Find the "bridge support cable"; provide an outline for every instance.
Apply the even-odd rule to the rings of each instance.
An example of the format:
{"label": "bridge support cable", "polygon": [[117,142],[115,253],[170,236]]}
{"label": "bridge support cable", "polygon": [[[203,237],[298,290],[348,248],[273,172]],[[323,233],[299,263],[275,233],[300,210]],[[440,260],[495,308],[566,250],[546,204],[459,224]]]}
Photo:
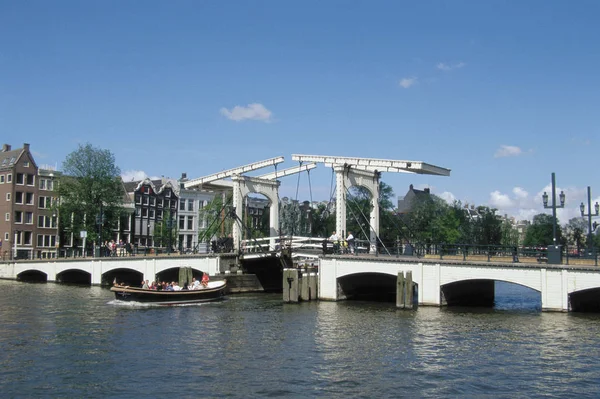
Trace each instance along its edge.
{"label": "bridge support cable", "polygon": [[[389,251],[381,239],[379,235],[379,233],[370,222],[367,222],[368,226],[369,224],[370,232],[374,235],[375,239],[375,243],[379,242],[384,249],[388,255],[391,255]],[[363,217],[365,221],[368,220],[366,216],[362,211],[356,202],[352,197],[351,200],[360,212],[361,216]],[[345,185],[344,188],[347,194],[351,193],[350,192],[349,190]],[[354,215],[354,214],[351,208],[349,208],[352,214]],[[359,227],[360,225],[362,231],[362,227],[359,221]],[[365,234],[364,230],[363,229],[363,234]],[[371,244],[373,244],[372,240],[371,239]],[[375,200],[374,197],[373,200]],[[376,248],[375,251],[377,251]],[[378,203],[378,198],[377,201]],[[355,219],[356,221],[356,216]],[[368,218],[371,219],[373,218]]]}
{"label": "bridge support cable", "polygon": [[216,217],[212,220],[211,224],[204,230],[202,234],[199,238],[198,243],[195,248],[197,251],[198,246],[203,240],[207,238],[206,236],[207,232],[212,231],[212,227],[214,226],[215,222],[219,221],[219,225],[217,227],[217,232],[225,222],[225,217],[221,217],[223,213],[230,205],[232,198],[231,196],[227,201],[228,202],[223,203],[221,207],[217,213],[216,212]]}

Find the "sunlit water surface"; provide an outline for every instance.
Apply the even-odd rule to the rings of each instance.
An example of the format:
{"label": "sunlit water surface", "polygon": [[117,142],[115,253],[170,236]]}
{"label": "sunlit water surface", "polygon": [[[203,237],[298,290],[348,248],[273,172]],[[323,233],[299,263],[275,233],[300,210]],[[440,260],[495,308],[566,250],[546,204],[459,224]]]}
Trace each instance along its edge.
{"label": "sunlit water surface", "polygon": [[497,300],[495,309],[422,307],[415,311],[396,310],[394,304],[361,302],[282,304],[281,295],[271,294],[235,295],[221,302],[179,307],[161,307],[122,305],[114,301],[111,292],[102,288],[0,281],[0,397],[175,397],[235,398],[292,397],[347,398],[431,397],[600,397],[600,316],[540,312],[539,294],[506,284],[497,284]]}

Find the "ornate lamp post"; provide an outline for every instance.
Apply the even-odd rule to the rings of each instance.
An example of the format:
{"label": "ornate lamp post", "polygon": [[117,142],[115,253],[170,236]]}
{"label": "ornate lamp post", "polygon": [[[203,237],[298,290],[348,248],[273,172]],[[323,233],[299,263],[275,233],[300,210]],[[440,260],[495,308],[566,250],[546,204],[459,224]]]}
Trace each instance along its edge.
{"label": "ornate lamp post", "polygon": [[167,252],[169,256],[171,253],[172,235],[173,221],[172,215],[169,211],[169,217],[166,221],[166,225],[168,233],[168,247]]}
{"label": "ornate lamp post", "polygon": [[590,186],[587,187],[588,205],[588,214],[585,213],[585,206],[583,201],[580,206],[581,216],[588,218],[588,255],[595,253],[593,244],[592,233],[595,229],[597,225],[595,222],[593,227],[592,224],[592,217],[596,217],[599,216],[600,206],[597,201],[595,205],[595,213],[591,213],[591,190]]}
{"label": "ornate lamp post", "polygon": [[102,227],[106,220],[102,204],[100,204],[100,212],[96,217],[96,223],[99,227],[99,239],[98,256],[102,258],[103,251],[104,251],[102,239]]}
{"label": "ornate lamp post", "polygon": [[546,209],[551,208],[553,212],[553,245],[550,247],[548,247],[548,264],[562,264],[562,249],[560,245],[558,245],[557,240],[556,232],[557,228],[556,208],[564,208],[566,196],[562,190],[559,196],[560,204],[561,205],[557,205],[556,200],[555,175],[554,171],[551,175],[552,191],[552,204],[548,206],[548,195],[545,191],[542,196],[544,208]]}

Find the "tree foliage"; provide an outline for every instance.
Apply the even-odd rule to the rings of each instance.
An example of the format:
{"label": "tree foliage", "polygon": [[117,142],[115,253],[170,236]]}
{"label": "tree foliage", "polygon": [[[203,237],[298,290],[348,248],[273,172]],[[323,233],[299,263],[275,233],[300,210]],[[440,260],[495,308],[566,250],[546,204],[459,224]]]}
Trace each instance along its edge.
{"label": "tree foliage", "polygon": [[[524,240],[523,245],[528,246],[546,246],[553,245],[553,216],[543,213],[534,216],[532,223],[528,228]],[[556,231],[557,239],[557,244],[562,243],[562,231],[557,219],[557,227]]]}
{"label": "tree foliage", "polygon": [[170,247],[170,250],[172,250],[177,242],[178,234],[177,221],[174,217],[173,219],[170,211],[166,210],[164,213],[164,217],[159,221],[158,221],[154,230],[154,241],[157,246],[166,247]]}
{"label": "tree foliage", "polygon": [[[63,164],[63,174],[59,178],[58,192],[60,200],[59,205],[60,224],[65,231],[74,233],[74,237],[79,237],[78,232],[82,230],[89,231],[88,240],[98,240],[102,241],[112,238],[112,230],[118,226],[118,221],[122,211],[122,207],[124,191],[120,175],[120,169],[115,163],[115,156],[108,150],[96,148],[89,144],[79,145],[78,149],[68,154]],[[90,232],[98,232],[102,226],[102,236]]]}
{"label": "tree foliage", "polygon": [[230,212],[232,211],[232,195],[230,192],[226,197],[224,203],[222,195],[216,195],[205,207],[200,210],[199,215],[200,220],[205,220],[207,227],[199,232],[199,242],[209,242],[214,239],[220,237],[225,237],[232,233],[233,224],[233,220],[230,216]]}

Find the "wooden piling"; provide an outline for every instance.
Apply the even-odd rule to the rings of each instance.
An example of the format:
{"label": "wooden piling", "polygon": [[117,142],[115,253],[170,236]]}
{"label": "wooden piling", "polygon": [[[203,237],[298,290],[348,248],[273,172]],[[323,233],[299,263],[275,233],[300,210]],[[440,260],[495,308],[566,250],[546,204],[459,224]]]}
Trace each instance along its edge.
{"label": "wooden piling", "polygon": [[297,269],[289,269],[287,268],[283,270],[283,283],[282,281],[283,289],[283,301],[287,303],[291,302],[294,303],[298,302],[299,296],[299,282],[298,273]]}
{"label": "wooden piling", "polygon": [[305,269],[301,271],[301,284],[300,282],[301,290],[301,300],[304,301],[310,301],[309,279],[308,271]]}
{"label": "wooden piling", "polygon": [[408,271],[406,272],[405,283],[405,301],[404,308],[407,309],[413,309],[413,290],[412,271]]}
{"label": "wooden piling", "polygon": [[318,298],[318,279],[317,272],[316,268],[310,268],[308,269],[309,273],[309,287],[310,299],[313,300],[317,300]]}
{"label": "wooden piling", "polygon": [[397,281],[397,291],[396,306],[399,308],[404,309],[405,307],[405,281],[404,274],[402,271],[398,272]]}

